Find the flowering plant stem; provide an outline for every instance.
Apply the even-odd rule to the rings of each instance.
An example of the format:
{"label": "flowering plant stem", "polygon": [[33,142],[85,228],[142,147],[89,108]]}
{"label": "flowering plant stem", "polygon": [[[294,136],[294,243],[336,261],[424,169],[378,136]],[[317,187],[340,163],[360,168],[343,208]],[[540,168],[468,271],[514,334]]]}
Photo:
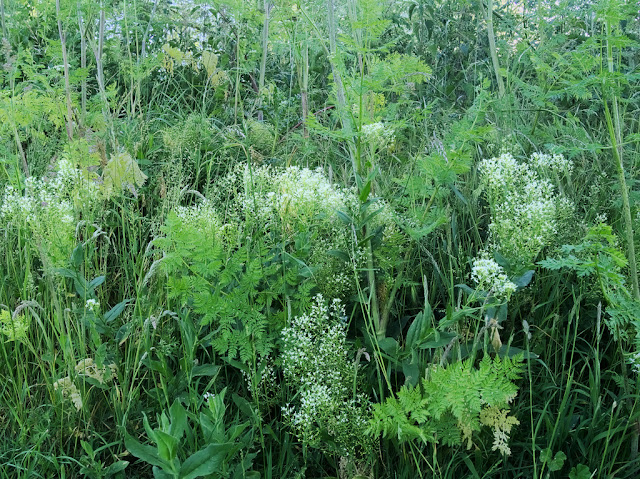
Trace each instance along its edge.
{"label": "flowering plant stem", "polygon": [[[353,172],[356,180],[357,189],[362,202],[366,202],[368,198],[362,198],[362,191],[365,186],[361,179],[361,148],[359,140],[354,143],[354,128],[346,109],[346,97],[341,75],[340,62],[336,60],[337,56],[337,39],[334,6],[334,0],[327,0],[327,17],[329,33],[329,48],[328,55],[336,88],[336,100],[343,131],[346,137],[350,139],[348,143]],[[387,324],[382,322],[378,303],[373,254],[373,248],[370,239],[366,241],[367,267],[367,278],[369,289],[369,296],[367,301],[369,312],[375,324],[376,335],[380,338],[385,337]],[[365,224],[362,229],[363,237],[368,237],[367,225]],[[362,112],[362,87],[360,91],[359,108]],[[361,71],[361,82],[363,81],[364,69],[363,61],[360,65]]]}

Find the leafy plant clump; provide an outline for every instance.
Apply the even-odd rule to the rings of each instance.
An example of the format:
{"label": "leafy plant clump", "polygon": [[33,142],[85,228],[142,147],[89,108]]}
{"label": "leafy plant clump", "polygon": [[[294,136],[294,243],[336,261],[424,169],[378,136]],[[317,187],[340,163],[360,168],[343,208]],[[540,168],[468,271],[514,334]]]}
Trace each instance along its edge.
{"label": "leafy plant clump", "polygon": [[368,431],[375,436],[379,435],[402,444],[416,440],[447,445],[466,444],[467,450],[472,447],[475,433],[479,433],[482,425],[492,428],[494,440],[492,449],[507,455],[511,453],[508,443],[510,430],[520,422],[514,417],[508,415],[510,404],[515,399],[518,389],[514,383],[523,373],[522,358],[506,359],[485,357],[480,362],[478,368],[474,368],[470,360],[454,363],[445,368],[439,367],[429,368],[418,387],[402,387],[395,397],[387,399],[385,403],[375,405],[373,416]]}

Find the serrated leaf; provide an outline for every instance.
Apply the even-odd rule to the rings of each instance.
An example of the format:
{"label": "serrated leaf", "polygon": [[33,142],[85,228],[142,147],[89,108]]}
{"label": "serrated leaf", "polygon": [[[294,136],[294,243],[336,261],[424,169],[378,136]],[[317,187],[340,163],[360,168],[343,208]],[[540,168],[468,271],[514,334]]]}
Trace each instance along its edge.
{"label": "serrated leaf", "polygon": [[133,159],[129,153],[124,152],[113,155],[105,167],[102,174],[102,190],[106,197],[110,197],[127,189],[137,196],[136,187],[140,187],[144,185],[147,177],[138,166],[137,162]]}
{"label": "serrated leaf", "polygon": [[208,79],[210,79],[213,75],[215,73],[218,61],[218,56],[214,53],[207,51],[202,51],[202,62],[205,69],[207,71]]}

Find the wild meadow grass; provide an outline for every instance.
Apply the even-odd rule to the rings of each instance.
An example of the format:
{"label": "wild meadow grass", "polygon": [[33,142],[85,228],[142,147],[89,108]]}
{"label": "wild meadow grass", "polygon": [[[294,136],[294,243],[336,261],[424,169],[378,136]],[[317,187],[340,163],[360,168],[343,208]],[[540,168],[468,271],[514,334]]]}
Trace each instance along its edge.
{"label": "wild meadow grass", "polygon": [[639,151],[638,48],[640,21],[633,2],[468,2],[343,0],[278,2],[139,0],[116,2],[0,0],[1,34],[0,119],[0,478],[464,478],[636,478],[640,472],[640,305],[635,250],[639,220],[638,167]]}

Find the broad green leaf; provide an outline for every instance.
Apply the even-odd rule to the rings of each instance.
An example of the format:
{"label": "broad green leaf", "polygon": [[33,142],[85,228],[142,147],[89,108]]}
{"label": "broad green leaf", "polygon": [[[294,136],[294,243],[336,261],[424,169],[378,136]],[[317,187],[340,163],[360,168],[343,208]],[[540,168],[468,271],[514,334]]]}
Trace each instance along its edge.
{"label": "broad green leaf", "polygon": [[105,167],[102,174],[102,189],[104,194],[108,197],[110,197],[121,192],[125,189],[129,189],[137,197],[136,187],[140,187],[144,185],[147,177],[138,166],[137,162],[133,159],[129,153],[124,152],[113,155]]}
{"label": "broad green leaf", "polygon": [[208,75],[208,80],[212,77],[216,70],[218,60],[218,56],[214,53],[207,51],[202,51],[202,62],[205,69]]}
{"label": "broad green leaf", "polygon": [[444,332],[439,333],[437,332],[425,339],[420,345],[420,349],[431,349],[445,346],[451,342],[458,335],[454,334],[456,333]]}
{"label": "broad green leaf", "polygon": [[220,366],[211,364],[204,364],[198,365],[193,367],[192,374],[193,377],[200,376],[216,376],[219,372],[221,368]]}
{"label": "broad green leaf", "polygon": [[237,447],[232,443],[224,443],[220,444],[211,444],[205,448],[195,453],[185,460],[180,470],[179,479],[194,479],[195,478],[221,472],[227,454]]}
{"label": "broad green leaf", "polygon": [[103,284],[106,278],[104,275],[97,277],[90,281],[88,285],[90,289],[94,289]]}
{"label": "broad green leaf", "polygon": [[360,193],[360,197],[359,198],[361,203],[364,203],[367,199],[370,193],[371,189],[371,181],[368,181],[362,189]]}
{"label": "broad green leaf", "polygon": [[104,471],[107,477],[111,475],[114,475],[118,473],[123,471],[129,464],[129,462],[124,460],[120,460],[113,463],[107,467]]}
{"label": "broad green leaf", "polygon": [[177,398],[172,405],[170,409],[171,426],[169,432],[170,434],[178,439],[182,438],[183,435],[187,426],[187,417],[186,412],[184,408]]}
{"label": "broad green leaf", "polygon": [[104,322],[110,322],[114,320],[122,313],[124,309],[129,303],[132,299],[126,299],[121,302],[115,305],[111,310],[104,314]]}
{"label": "broad green leaf", "polygon": [[133,455],[148,463],[165,469],[169,469],[169,464],[158,456],[158,452],[157,449],[151,446],[143,444],[136,440],[128,434],[125,437],[125,445],[128,451]]}
{"label": "broad green leaf", "polygon": [[548,447],[541,452],[540,457],[541,462],[544,464],[546,463],[548,467],[551,472],[559,471],[562,467],[566,459],[566,455],[561,451],[557,452],[553,457],[552,452]]}
{"label": "broad green leaf", "polygon": [[589,467],[583,464],[579,464],[571,469],[569,473],[569,479],[590,479],[591,475]]}
{"label": "broad green leaf", "polygon": [[174,462],[177,456],[178,438],[175,437],[161,430],[156,430],[158,456],[169,464],[170,469],[174,472],[175,468]]}

